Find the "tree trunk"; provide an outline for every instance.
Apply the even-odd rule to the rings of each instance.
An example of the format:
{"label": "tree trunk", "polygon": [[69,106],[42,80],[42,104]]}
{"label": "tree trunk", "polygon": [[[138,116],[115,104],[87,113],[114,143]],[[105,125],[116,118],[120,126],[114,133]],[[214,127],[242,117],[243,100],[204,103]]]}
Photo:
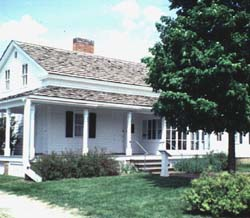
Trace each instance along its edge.
{"label": "tree trunk", "polygon": [[229,131],[228,133],[229,137],[228,140],[229,138],[228,151],[228,172],[231,173],[235,173],[236,169],[236,165],[235,150],[235,132],[233,131]]}

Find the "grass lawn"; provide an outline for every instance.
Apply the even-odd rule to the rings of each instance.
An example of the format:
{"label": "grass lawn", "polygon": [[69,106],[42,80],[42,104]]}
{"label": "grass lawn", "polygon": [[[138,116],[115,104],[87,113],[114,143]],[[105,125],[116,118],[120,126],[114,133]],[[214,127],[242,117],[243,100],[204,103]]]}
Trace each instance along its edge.
{"label": "grass lawn", "polygon": [[204,216],[186,214],[184,211],[184,206],[181,200],[181,195],[185,189],[189,187],[190,183],[189,179],[174,177],[164,178],[143,174],[136,175],[92,178],[78,179],[71,179],[38,183],[26,182],[19,178],[4,176],[0,176],[0,189],[8,192],[12,192],[18,195],[28,195],[53,204],[70,208],[78,208],[83,215],[87,215],[91,217],[114,218],[119,218],[126,217],[133,218],[137,217],[150,218],[161,218],[166,217],[177,218],[206,217]]}

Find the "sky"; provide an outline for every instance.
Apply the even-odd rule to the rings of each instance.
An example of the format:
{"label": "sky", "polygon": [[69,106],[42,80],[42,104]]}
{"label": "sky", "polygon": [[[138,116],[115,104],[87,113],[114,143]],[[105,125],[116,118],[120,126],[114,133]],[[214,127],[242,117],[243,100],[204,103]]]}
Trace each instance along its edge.
{"label": "sky", "polygon": [[95,54],[111,57],[134,61],[140,61],[141,58],[149,55],[148,48],[153,46],[159,39],[155,24],[159,20],[162,15],[175,17],[175,12],[169,10],[169,4],[168,0],[0,0],[0,55],[11,40],[16,40],[72,50],[72,41],[74,37],[81,37],[93,40],[95,41]]}

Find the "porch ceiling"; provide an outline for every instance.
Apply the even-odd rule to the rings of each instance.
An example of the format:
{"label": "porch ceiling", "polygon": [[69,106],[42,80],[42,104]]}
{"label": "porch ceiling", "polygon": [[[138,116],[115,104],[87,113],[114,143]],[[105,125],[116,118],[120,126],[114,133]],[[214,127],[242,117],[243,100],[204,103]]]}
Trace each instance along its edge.
{"label": "porch ceiling", "polygon": [[44,87],[30,91],[11,96],[10,96],[6,98],[0,99],[0,102],[3,101],[16,98],[29,96],[50,97],[56,98],[76,100],[80,100],[96,102],[105,103],[120,104],[136,106],[152,107],[152,105],[156,102],[157,98],[153,97],[144,96],[136,95],[122,94],[107,92],[96,91],[90,90],[71,88],[64,87],[46,86],[48,87]]}

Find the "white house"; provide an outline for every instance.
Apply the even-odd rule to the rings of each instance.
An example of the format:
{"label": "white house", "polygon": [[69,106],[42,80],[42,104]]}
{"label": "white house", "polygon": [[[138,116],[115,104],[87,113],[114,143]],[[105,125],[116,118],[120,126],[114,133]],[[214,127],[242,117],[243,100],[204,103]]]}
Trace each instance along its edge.
{"label": "white house", "polygon": [[[4,155],[0,156],[0,175],[8,168],[9,174],[13,175],[24,176],[25,167],[29,166],[29,162],[34,159],[36,155],[48,154],[52,152],[71,151],[76,151],[84,154],[93,149],[103,149],[121,158],[128,159],[138,157],[147,151],[151,156],[158,157],[160,148],[166,148],[173,157],[184,157],[194,155],[201,155],[213,150],[227,152],[227,133],[217,135],[213,134],[209,135],[201,131],[193,133],[182,133],[169,126],[165,119],[155,116],[151,110],[153,103],[157,100],[158,94],[153,92],[151,88],[144,82],[147,70],[143,64],[131,62],[94,55],[94,42],[86,39],[76,38],[73,41],[73,51],[65,50],[15,41],[11,41],[0,59],[0,113],[6,117],[6,137]],[[21,147],[13,152],[10,151],[10,117],[14,115],[23,126],[23,134]],[[237,134],[236,157],[250,157],[250,133],[246,135]]]}

